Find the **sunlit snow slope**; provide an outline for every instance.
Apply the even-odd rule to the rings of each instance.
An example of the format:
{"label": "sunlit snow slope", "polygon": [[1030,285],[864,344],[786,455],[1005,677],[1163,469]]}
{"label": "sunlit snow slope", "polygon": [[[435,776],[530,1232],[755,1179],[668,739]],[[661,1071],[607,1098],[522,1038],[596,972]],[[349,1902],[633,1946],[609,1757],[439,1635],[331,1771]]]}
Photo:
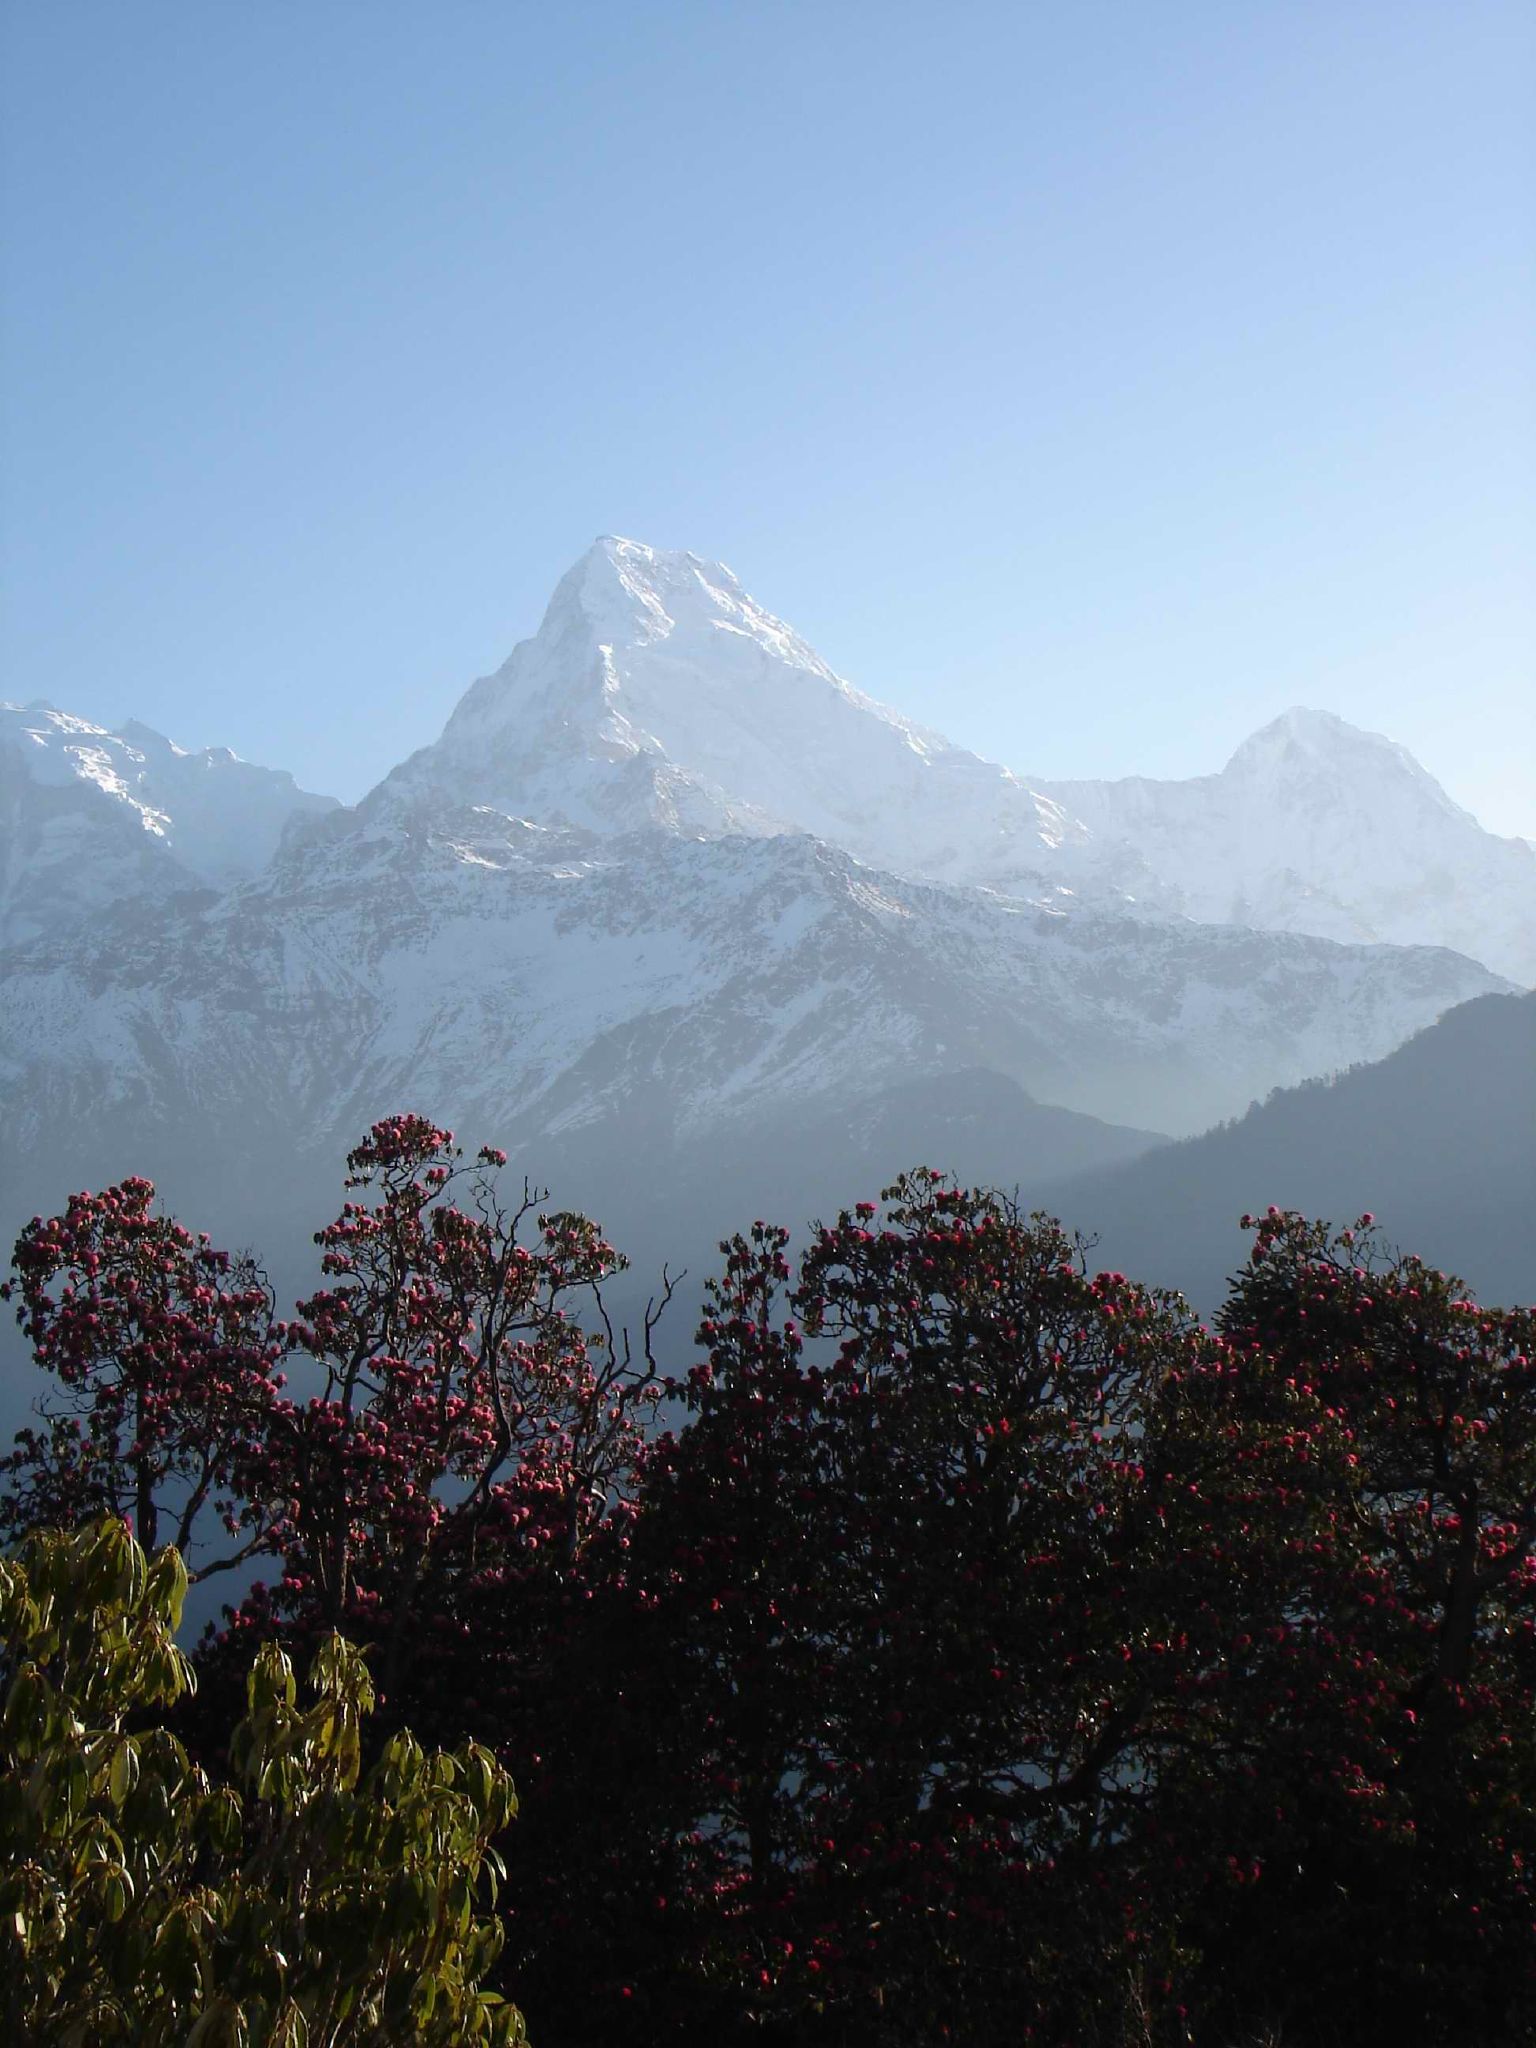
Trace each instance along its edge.
{"label": "sunlit snow slope", "polygon": [[[611,537],[597,542],[559,584],[537,635],[468,692],[438,741],[401,765],[374,796],[375,806],[452,800],[481,803],[521,817],[608,832],[649,824],[700,835],[809,833],[878,866],[937,880],[960,880],[1031,893],[1113,881],[1088,833],[1058,806],[1009,773],[872,701],[837,676],[792,629],[760,608],[725,566]],[[1140,873],[1117,848],[1113,864]]]}
{"label": "sunlit snow slope", "polygon": [[1051,785],[1052,794],[1104,842],[1117,843],[1146,862],[1172,903],[1195,919],[1305,932],[1341,939],[1453,945],[1521,984],[1536,983],[1536,848],[1486,831],[1401,746],[1324,712],[1294,709],[1247,739],[1221,773],[1182,781],[1063,782]]}
{"label": "sunlit snow slope", "polygon": [[112,905],[158,901],[181,890],[224,886],[259,872],[271,857],[290,818],[317,815],[336,807],[335,799],[302,791],[287,772],[255,766],[218,747],[191,753],[135,721],[114,732],[45,705],[0,703],[0,944],[36,936]]}
{"label": "sunlit snow slope", "polygon": [[1536,980],[1536,850],[1482,830],[1401,747],[1325,713],[1291,712],[1251,738],[1221,774],[1176,783],[1027,781],[886,709],[836,676],[791,628],[761,609],[723,565],[607,537],[562,579],[538,633],[467,694],[439,740],[396,770],[372,800],[385,806],[464,799],[542,822],[571,822],[603,833],[648,823],[695,834],[809,832],[889,871],[1037,896],[1068,891],[1133,910],[1352,941],[1451,946],[1518,982]]}

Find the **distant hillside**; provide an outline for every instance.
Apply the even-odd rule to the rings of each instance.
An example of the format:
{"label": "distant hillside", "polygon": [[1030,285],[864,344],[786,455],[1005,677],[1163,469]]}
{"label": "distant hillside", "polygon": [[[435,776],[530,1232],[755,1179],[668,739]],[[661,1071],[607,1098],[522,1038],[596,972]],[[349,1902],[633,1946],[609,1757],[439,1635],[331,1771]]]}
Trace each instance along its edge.
{"label": "distant hillside", "polygon": [[826,1092],[779,1116],[745,1116],[705,1139],[673,1144],[666,1133],[604,1123],[566,1133],[513,1154],[512,1171],[524,1170],[559,1190],[561,1199],[589,1209],[647,1277],[665,1261],[700,1278],[715,1271],[717,1240],[761,1217],[800,1231],[813,1218],[831,1218],[841,1206],[872,1197],[909,1167],[928,1164],[973,1184],[1019,1187],[1025,1200],[1065,1177],[1125,1163],[1169,1142],[1163,1137],[1037,1102],[1008,1077],[980,1069],[907,1081],[849,1098]]}
{"label": "distant hillside", "polygon": [[1120,1166],[1093,1170],[1052,1184],[1043,1203],[1070,1225],[1097,1233],[1099,1263],[1184,1290],[1203,1310],[1212,1307],[1245,1251],[1239,1215],[1272,1203],[1343,1221],[1372,1210],[1392,1242],[1462,1276],[1482,1301],[1506,1304],[1536,1299],[1536,995],[1492,995],[1462,1004],[1382,1060],[1326,1081],[1278,1091],[1240,1120]]}

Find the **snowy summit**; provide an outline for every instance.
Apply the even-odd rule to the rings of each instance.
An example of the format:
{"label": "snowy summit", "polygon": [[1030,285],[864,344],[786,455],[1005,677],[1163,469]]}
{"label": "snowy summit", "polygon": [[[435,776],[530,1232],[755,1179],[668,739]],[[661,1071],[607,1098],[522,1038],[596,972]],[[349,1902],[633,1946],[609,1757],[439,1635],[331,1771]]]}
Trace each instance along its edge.
{"label": "snowy summit", "polygon": [[608,536],[598,541],[559,583],[536,637],[519,645],[501,669],[472,686],[437,741],[394,772],[377,796],[387,802],[469,801],[531,819],[606,833],[655,825],[701,835],[808,833],[875,865],[929,877],[1040,891],[1072,878],[1091,856],[1087,834],[1055,802],[1030,790],[1011,774],[875,702],[835,674],[792,628],[759,606],[725,565]]}

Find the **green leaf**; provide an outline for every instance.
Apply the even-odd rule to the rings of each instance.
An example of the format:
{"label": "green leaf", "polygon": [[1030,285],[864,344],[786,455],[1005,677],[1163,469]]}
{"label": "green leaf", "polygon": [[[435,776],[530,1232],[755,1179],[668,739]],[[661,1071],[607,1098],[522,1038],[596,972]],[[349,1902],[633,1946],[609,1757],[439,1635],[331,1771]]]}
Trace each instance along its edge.
{"label": "green leaf", "polygon": [[131,1738],[124,1737],[118,1744],[114,1752],[108,1774],[109,1793],[114,1805],[120,1807],[139,1780],[139,1761],[137,1747]]}

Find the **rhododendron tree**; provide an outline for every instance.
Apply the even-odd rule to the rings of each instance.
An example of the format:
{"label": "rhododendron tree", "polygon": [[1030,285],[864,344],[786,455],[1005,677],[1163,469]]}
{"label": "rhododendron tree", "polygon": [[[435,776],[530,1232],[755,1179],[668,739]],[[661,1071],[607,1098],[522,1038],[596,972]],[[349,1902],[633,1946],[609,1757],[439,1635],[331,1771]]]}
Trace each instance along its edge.
{"label": "rhododendron tree", "polygon": [[1124,1989],[1115,1958],[1154,1950],[1156,1929],[1128,1927],[1102,1887],[1146,1805],[1184,1674],[1217,1652],[1225,1609],[1176,1611],[1175,1565],[1194,1525],[1159,1445],[1161,1385],[1211,1344],[1179,1302],[1089,1270],[1083,1246],[1005,1201],[920,1173],[817,1233],[792,1285],[784,1233],[764,1227],[731,1243],[700,1335],[707,1353],[685,1384],[691,1424],[649,1458],[632,1554],[638,1656],[629,1688],[670,1693],[658,1764],[640,1790],[658,1890],[672,1900],[670,1942],[697,1939],[700,1977],[733,1980],[746,2006],[782,2016],[835,2012],[871,2040],[952,2026],[965,2039],[1056,2012],[1061,1979],[1097,1952],[1112,2003]]}
{"label": "rhododendron tree", "polygon": [[[1303,1856],[1309,1892],[1329,1891],[1327,1939],[1338,1961],[1332,2007],[1348,2011],[1346,1956],[1376,1955],[1358,2007],[1360,2024],[1393,2022],[1425,2039],[1515,2039],[1536,1982],[1536,1619],[1536,1315],[1478,1306],[1457,1279],[1385,1248],[1370,1216],[1341,1231],[1274,1209],[1254,1221],[1255,1244],[1219,1319],[1240,1366],[1228,1385],[1233,1410],[1273,1442],[1300,1407],[1310,1408],[1330,1450],[1294,1461],[1288,1485],[1310,1505],[1316,1530],[1307,1591],[1311,1644],[1307,1692],[1291,1699],[1303,1674],[1265,1688],[1272,1710],[1263,1775],[1266,1802],[1283,1774],[1291,1779],[1288,1862],[1295,1866],[1295,1821],[1329,1791],[1340,1793],[1328,1832],[1314,1825]],[[1282,1943],[1301,1922],[1284,1895],[1269,1906]]]}
{"label": "rhododendron tree", "polygon": [[447,1132],[414,1115],[380,1121],[348,1157],[347,1202],[317,1237],[326,1284],[281,1323],[262,1277],[154,1210],[154,1188],[144,1179],[73,1199],[64,1215],[32,1221],[17,1243],[12,1293],[36,1363],[48,1376],[43,1425],[24,1433],[5,1464],[0,1527],[73,1522],[107,1511],[126,1515],[147,1542],[169,1534],[194,1557],[198,1576],[261,1553],[279,1560],[275,1583],[245,1600],[234,1623],[236,1661],[260,1635],[343,1627],[381,1645],[380,1684],[392,1703],[417,1652],[430,1646],[440,1672],[449,1637],[467,1638],[473,1607],[488,1612],[504,1590],[571,1571],[593,1530],[623,1505],[643,1424],[656,1398],[647,1322],[638,1358],[604,1313],[600,1284],[623,1263],[587,1218],[544,1210],[525,1185],[511,1202],[498,1189],[503,1156],[488,1148],[467,1162]]}
{"label": "rhododendron tree", "polygon": [[624,1507],[629,1473],[658,1389],[647,1355],[635,1356],[607,1319],[600,1286],[623,1262],[586,1217],[543,1210],[527,1187],[510,1203],[498,1188],[504,1156],[487,1147],[467,1162],[449,1133],[414,1115],[377,1123],[348,1159],[347,1202],[317,1237],[327,1285],[301,1304],[288,1343],[313,1391],[275,1403],[259,1485],[283,1509],[275,1536],[285,1563],[278,1585],[251,1598],[233,1621],[234,1642],[274,1629],[343,1628],[376,1644],[380,1690],[395,1713],[418,1664],[424,1681],[413,1698],[430,1725],[461,1726],[465,1700],[496,1701],[495,1613],[510,1606],[513,1662],[525,1655],[530,1588],[573,1573],[595,1528]]}
{"label": "rhododendron tree", "polygon": [[195,1578],[226,1568],[268,1544],[273,1522],[260,1479],[285,1342],[264,1277],[250,1261],[236,1261],[155,1211],[153,1184],[135,1177],[97,1194],[76,1194],[62,1215],[31,1220],[14,1246],[14,1278],[0,1287],[0,1299],[17,1301],[17,1318],[51,1387],[38,1403],[42,1418],[0,1463],[0,1530],[11,1534],[39,1522],[69,1524],[105,1513],[126,1517],[147,1546],[168,1539],[188,1553]]}
{"label": "rhododendron tree", "polygon": [[[1084,1246],[998,1198],[919,1174],[817,1233],[795,1276],[785,1233],[765,1226],[729,1243],[684,1394],[690,1419],[649,1455],[624,1578],[596,1604],[610,1734],[585,1870],[626,1927],[605,1972],[588,1967],[565,2039],[719,2038],[756,2024],[796,2041],[1108,2039],[1226,2044],[1251,2037],[1357,2040],[1388,2014],[1401,2039],[1517,2041],[1536,1950],[1526,1888],[1533,1747],[1521,1530],[1529,1319],[1480,1312],[1412,1262],[1371,1260],[1345,1242],[1337,1338],[1308,1330],[1323,1279],[1285,1249],[1330,1234],[1293,1218],[1264,1230],[1217,1329],[1204,1330],[1177,1301],[1092,1269]],[[1483,1689],[1461,1690],[1458,1773],[1425,1772],[1429,1698],[1452,1628],[1453,1557],[1416,1555],[1395,1518],[1410,1512],[1391,1435],[1428,1371],[1458,1455],[1495,1461],[1485,1478]],[[1373,1451],[1339,1375],[1359,1375],[1390,1424]]]}

